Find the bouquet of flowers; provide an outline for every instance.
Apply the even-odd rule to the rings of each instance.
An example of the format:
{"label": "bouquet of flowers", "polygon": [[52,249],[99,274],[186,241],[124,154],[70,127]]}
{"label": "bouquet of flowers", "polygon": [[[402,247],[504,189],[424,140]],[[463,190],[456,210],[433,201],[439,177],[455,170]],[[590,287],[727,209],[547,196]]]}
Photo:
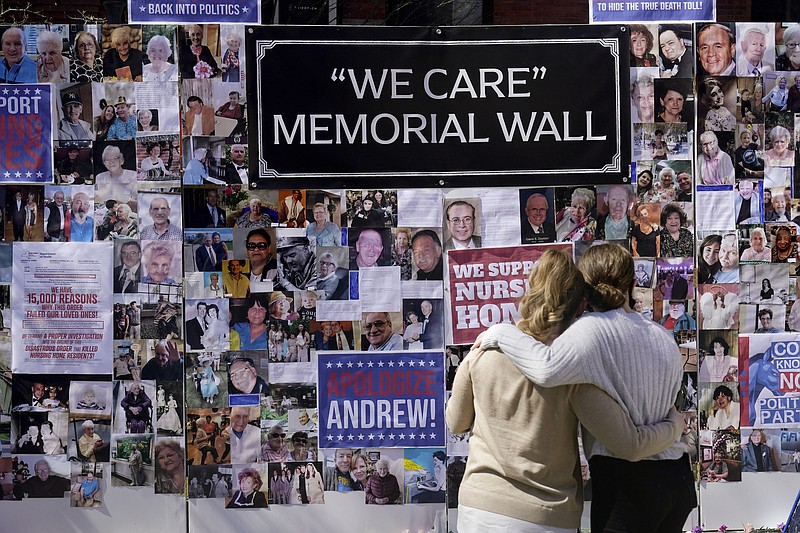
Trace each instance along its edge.
{"label": "bouquet of flowers", "polygon": [[236,209],[241,201],[245,200],[249,197],[248,191],[242,190],[242,184],[234,184],[226,187],[222,198],[223,204],[230,208]]}
{"label": "bouquet of flowers", "polygon": [[195,75],[196,79],[204,79],[211,78],[213,74],[213,70],[209,64],[203,61],[198,61],[196,65],[193,68]]}

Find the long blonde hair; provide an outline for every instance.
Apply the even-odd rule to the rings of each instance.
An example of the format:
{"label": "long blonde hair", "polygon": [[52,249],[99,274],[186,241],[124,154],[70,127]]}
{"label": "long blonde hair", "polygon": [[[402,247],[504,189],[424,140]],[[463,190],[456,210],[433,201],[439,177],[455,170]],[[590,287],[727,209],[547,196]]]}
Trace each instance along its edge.
{"label": "long blonde hair", "polygon": [[602,312],[622,307],[628,302],[634,278],[634,262],[630,253],[618,244],[608,243],[591,247],[583,253],[578,266],[588,287],[587,294],[587,300],[593,311]]}
{"label": "long blonde hair", "polygon": [[583,276],[577,268],[568,253],[558,250],[546,250],[528,277],[528,291],[520,300],[520,313],[522,317],[517,325],[520,330],[543,342],[550,342],[571,324],[585,295],[585,286]]}

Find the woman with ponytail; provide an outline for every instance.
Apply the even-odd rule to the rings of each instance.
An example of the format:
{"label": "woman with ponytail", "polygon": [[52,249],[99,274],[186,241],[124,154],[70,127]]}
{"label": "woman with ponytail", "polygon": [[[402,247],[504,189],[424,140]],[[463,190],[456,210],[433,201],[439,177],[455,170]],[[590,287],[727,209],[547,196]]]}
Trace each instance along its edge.
{"label": "woman with ponytail", "polygon": [[[464,477],[460,485],[458,532],[463,533],[483,533],[492,525],[510,533],[572,533],[579,527],[582,510],[582,482],[574,474],[578,459],[577,425],[579,421],[615,453],[630,460],[639,460],[664,449],[679,437],[683,424],[678,411],[673,411],[667,421],[639,428],[635,427],[625,409],[594,385],[572,385],[549,388],[541,387],[526,379],[499,350],[474,351],[458,369],[446,411],[447,422],[453,434],[471,431],[469,456]],[[554,341],[583,310],[585,283],[569,254],[556,250],[547,250],[529,276],[529,291],[520,302],[520,330],[547,345]]]}
{"label": "woman with ponytail", "polygon": [[[665,329],[631,309],[630,300],[634,284],[634,262],[629,252],[617,244],[604,244],[591,247],[584,253],[578,265],[587,285],[587,302],[589,311],[549,344],[518,327],[507,324],[494,325],[484,334],[481,345],[484,350],[501,350],[530,381],[544,388],[584,383],[597,386],[625,407],[633,423],[640,425],[659,421],[668,415],[680,388],[682,374],[681,357],[673,337]],[[593,482],[593,496],[591,513],[592,531],[648,531],[662,533],[680,532],[688,514],[696,505],[693,476],[685,446],[676,439],[668,449],[632,463],[599,441],[586,448]]]}

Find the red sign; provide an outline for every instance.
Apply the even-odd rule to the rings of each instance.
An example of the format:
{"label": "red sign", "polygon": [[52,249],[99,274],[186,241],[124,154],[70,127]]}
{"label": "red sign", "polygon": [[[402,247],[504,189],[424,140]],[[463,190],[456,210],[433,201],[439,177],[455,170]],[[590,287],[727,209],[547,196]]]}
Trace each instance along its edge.
{"label": "red sign", "polygon": [[479,333],[496,323],[516,323],[519,318],[518,303],[527,290],[527,279],[531,270],[544,252],[549,249],[560,249],[572,253],[572,243],[545,244],[499,248],[453,250],[449,252],[449,277],[452,344],[472,344]]}

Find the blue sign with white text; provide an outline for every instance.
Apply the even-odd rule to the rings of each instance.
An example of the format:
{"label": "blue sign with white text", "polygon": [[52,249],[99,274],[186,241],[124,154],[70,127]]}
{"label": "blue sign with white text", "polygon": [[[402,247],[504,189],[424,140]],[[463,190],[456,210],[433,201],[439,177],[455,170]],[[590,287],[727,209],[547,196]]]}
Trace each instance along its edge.
{"label": "blue sign with white text", "polygon": [[51,98],[51,89],[49,84],[0,84],[0,145],[4,146],[0,154],[0,183],[49,183],[53,182]]}
{"label": "blue sign with white text", "polygon": [[603,0],[589,0],[590,13],[589,20],[590,24],[624,23],[684,22],[693,22],[716,21],[716,0],[681,0],[625,1]]}
{"label": "blue sign with white text", "polygon": [[318,356],[319,394],[319,448],[364,447],[396,447],[445,446],[444,401],[445,397],[444,356],[442,352],[377,352],[320,352]]}
{"label": "blue sign with white text", "polygon": [[240,24],[247,23],[256,24],[260,23],[259,9],[261,4],[256,0],[130,0],[129,7],[129,19],[131,23],[217,23]]}

